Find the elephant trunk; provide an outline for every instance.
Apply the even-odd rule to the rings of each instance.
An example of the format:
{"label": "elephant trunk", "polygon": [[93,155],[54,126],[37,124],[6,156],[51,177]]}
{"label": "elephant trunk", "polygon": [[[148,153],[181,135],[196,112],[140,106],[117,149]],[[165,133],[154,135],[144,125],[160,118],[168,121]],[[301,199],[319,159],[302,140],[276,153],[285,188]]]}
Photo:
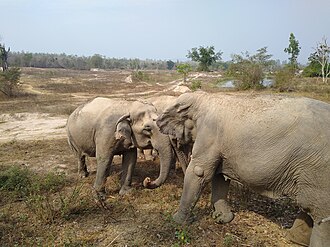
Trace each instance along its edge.
{"label": "elephant trunk", "polygon": [[171,168],[175,163],[175,156],[169,139],[168,136],[159,133],[160,137],[156,139],[158,143],[153,143],[153,147],[158,151],[160,160],[160,172],[158,178],[154,180],[152,180],[148,177],[144,179],[143,184],[143,186],[149,189],[154,189],[162,185],[166,180],[169,174]]}
{"label": "elephant trunk", "polygon": [[189,152],[186,150],[182,151],[182,150],[178,148],[177,140],[175,139],[170,139],[172,147],[173,147],[175,154],[182,168],[184,175],[189,164],[189,160],[188,155],[189,157]]}

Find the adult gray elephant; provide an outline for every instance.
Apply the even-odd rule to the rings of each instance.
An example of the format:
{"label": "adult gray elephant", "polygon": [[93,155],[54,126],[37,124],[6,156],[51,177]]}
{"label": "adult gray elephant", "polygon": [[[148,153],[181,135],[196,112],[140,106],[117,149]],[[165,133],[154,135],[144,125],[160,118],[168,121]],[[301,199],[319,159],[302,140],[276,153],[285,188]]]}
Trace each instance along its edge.
{"label": "adult gray elephant", "polygon": [[[220,172],[215,174],[212,183],[212,192],[211,203],[214,208],[213,218],[219,223],[227,223],[234,219],[234,215],[230,206],[227,200],[227,196],[229,189],[230,180],[225,178]],[[192,121],[187,120],[184,127],[183,131],[183,135],[178,139],[175,137],[170,135],[170,139],[177,158],[181,166],[184,174],[185,173],[190,160],[190,157],[196,134],[196,129]],[[174,104],[177,98],[178,97],[173,96],[164,95],[160,96],[156,96],[152,97],[146,99],[146,101],[153,104],[156,108],[159,114],[163,112],[167,107]],[[144,182],[144,186],[148,188],[148,177]],[[223,189],[221,191],[217,190],[216,187],[220,187]]]}
{"label": "adult gray elephant", "polygon": [[[172,135],[179,139],[184,138],[185,124],[193,122],[196,132],[191,161],[185,174],[183,193],[181,198],[179,210],[174,214],[174,220],[180,224],[191,220],[191,212],[199,198],[202,190],[207,182],[211,181],[215,174],[222,173],[232,179],[239,181],[260,193],[271,197],[282,196],[290,197],[306,212],[311,216],[314,222],[309,246],[330,246],[330,113],[330,105],[323,102],[306,98],[295,98],[279,96],[228,95],[222,94],[189,93],[180,96],[174,104],[168,107],[158,119],[157,124],[163,133]],[[222,187],[218,187],[219,193]]]}
{"label": "adult gray elephant", "polygon": [[97,167],[96,178],[94,186],[99,195],[104,195],[105,191],[105,184],[114,155],[122,154],[122,164],[123,170],[121,184],[120,194],[124,194],[131,189],[132,174],[137,160],[137,148],[154,148],[159,152],[160,160],[160,172],[159,177],[155,180],[150,182],[151,187],[156,188],[165,182],[170,170],[171,164],[175,162],[175,156],[168,136],[160,133],[155,121],[157,117],[156,109],[153,105],[139,101],[130,101],[98,97],[87,103],[78,107],[68,118],[66,129],[69,143],[78,158],[78,171],[83,176],[88,176],[85,160],[86,155],[97,158]]}

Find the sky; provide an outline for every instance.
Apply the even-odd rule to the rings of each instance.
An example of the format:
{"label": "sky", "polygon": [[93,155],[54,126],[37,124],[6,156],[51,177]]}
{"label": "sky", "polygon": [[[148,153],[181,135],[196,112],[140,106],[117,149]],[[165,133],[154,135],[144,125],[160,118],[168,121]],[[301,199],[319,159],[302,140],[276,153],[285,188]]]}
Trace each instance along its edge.
{"label": "sky", "polygon": [[253,55],[259,48],[267,47],[268,53],[273,55],[273,59],[283,61],[288,59],[289,55],[283,51],[288,46],[290,33],[294,34],[300,45],[301,49],[298,61],[303,64],[308,63],[308,57],[323,37],[330,39],[330,0],[153,0],[4,0],[0,0],[1,19],[0,17],[0,43],[4,44],[13,51],[22,51],[36,53],[64,53],[68,55],[89,56],[98,54],[111,58],[134,58],[145,59],[178,60],[183,61],[187,60],[186,56],[191,48],[203,46],[214,46],[215,50],[223,52],[222,60],[227,61],[231,59],[231,55],[247,51]]}

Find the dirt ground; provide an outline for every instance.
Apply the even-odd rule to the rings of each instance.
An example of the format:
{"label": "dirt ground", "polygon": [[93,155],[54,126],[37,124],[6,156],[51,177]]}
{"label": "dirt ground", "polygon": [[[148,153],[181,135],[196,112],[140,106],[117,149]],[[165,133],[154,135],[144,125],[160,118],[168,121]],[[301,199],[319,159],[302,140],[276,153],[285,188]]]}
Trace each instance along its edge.
{"label": "dirt ground", "polygon": [[[0,216],[0,246],[282,246],[295,246],[285,239],[286,228],[290,228],[299,209],[285,199],[272,200],[257,195],[242,186],[232,184],[229,199],[234,209],[235,218],[230,224],[218,225],[211,219],[210,192],[208,187],[197,205],[195,212],[197,219],[192,225],[183,227],[175,224],[171,218],[178,206],[183,184],[183,175],[179,168],[172,172],[164,186],[154,190],[144,189],[141,183],[146,176],[156,178],[159,170],[159,162],[139,160],[133,180],[133,192],[126,196],[119,196],[120,157],[116,158],[106,185],[109,196],[107,200],[108,209],[101,208],[93,201],[91,189],[95,175],[96,164],[93,158],[88,159],[89,168],[92,172],[91,176],[85,179],[77,179],[76,161],[66,142],[65,126],[68,115],[80,104],[97,96],[133,99],[165,94],[172,95],[179,95],[181,90],[187,89],[181,83],[180,77],[174,72],[148,71],[148,81],[133,82],[130,71],[77,71],[71,70],[24,68],[21,79],[24,95],[13,99],[0,98],[0,164],[6,166],[23,166],[41,174],[50,171],[64,174],[72,182],[63,189],[70,192],[77,186],[81,186],[81,199],[84,203],[80,204],[77,211],[65,218],[46,223],[32,215],[27,205],[20,201],[0,204]],[[203,90],[211,92],[220,90],[214,85],[222,75],[215,73],[209,74],[191,74],[190,80],[201,80]]]}

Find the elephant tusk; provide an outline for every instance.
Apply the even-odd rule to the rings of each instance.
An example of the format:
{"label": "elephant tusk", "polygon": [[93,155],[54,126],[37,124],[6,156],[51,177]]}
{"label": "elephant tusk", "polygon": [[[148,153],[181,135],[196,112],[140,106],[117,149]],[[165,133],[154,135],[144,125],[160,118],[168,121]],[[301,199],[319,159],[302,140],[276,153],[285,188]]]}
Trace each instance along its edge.
{"label": "elephant tusk", "polygon": [[147,177],[146,177],[143,182],[143,186],[146,188],[150,189],[154,189],[159,187],[160,186],[155,183],[156,182],[151,181],[151,178]]}
{"label": "elephant tusk", "polygon": [[328,217],[327,217],[319,221],[318,224],[324,223],[328,221],[330,221],[330,216]]}

